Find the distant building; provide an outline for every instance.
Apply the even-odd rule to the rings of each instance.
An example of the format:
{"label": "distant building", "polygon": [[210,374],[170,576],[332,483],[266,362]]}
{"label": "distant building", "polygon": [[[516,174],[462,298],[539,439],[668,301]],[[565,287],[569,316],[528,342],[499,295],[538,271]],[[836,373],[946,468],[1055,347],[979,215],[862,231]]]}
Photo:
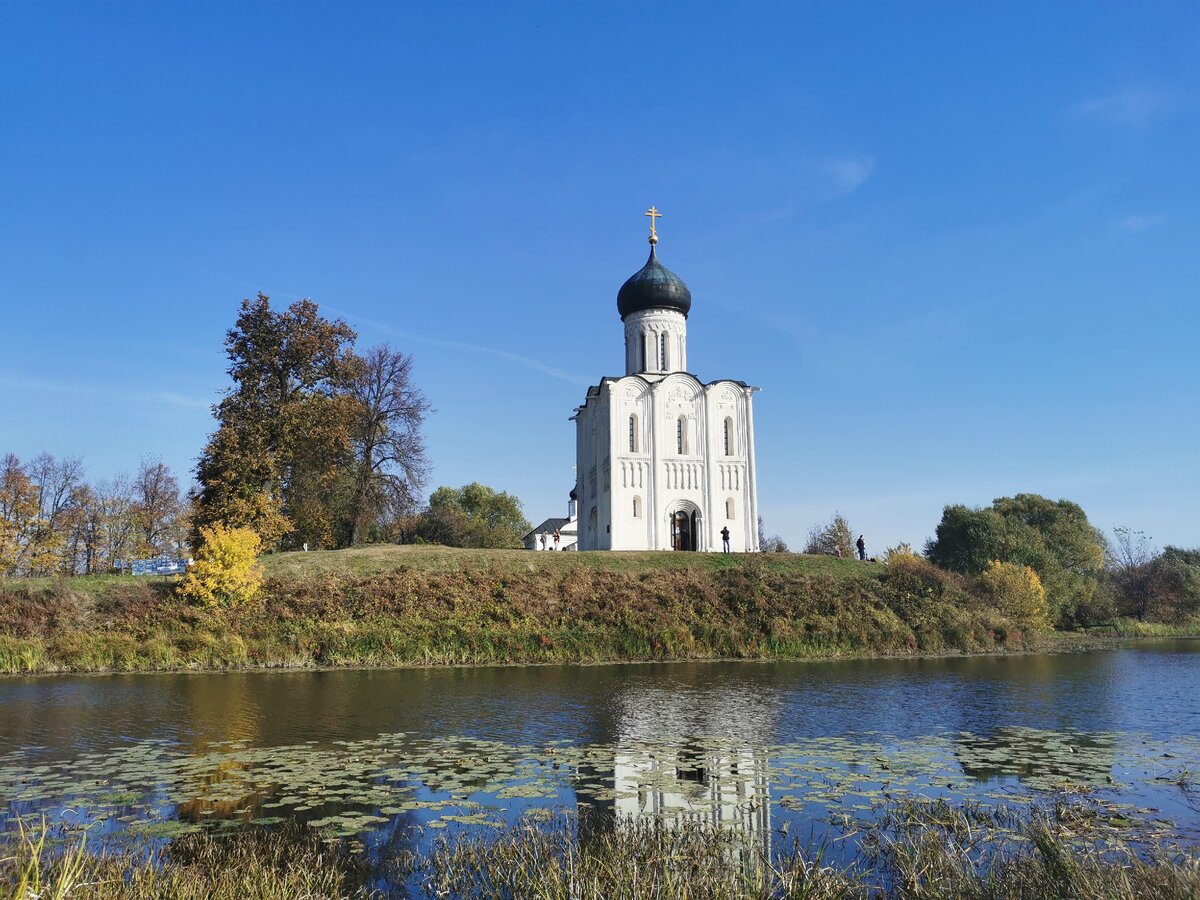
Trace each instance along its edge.
{"label": "distant building", "polygon": [[577,427],[576,493],[579,501],[579,550],[651,550],[712,551],[722,549],[721,530],[728,527],[732,551],[758,551],[757,508],[752,394],[759,390],[740,381],[722,380],[705,383],[687,370],[686,326],[692,298],[686,283],[660,263],[656,254],[657,235],[654,221],[660,214],[651,207],[650,259],[621,288],[616,299],[625,334],[625,376],[602,378],[572,415]]}
{"label": "distant building", "polygon": [[[548,518],[525,535],[522,540],[525,549],[539,551],[555,551],[577,550],[578,530],[577,504],[575,491],[572,491],[568,505],[568,516],[564,518]],[[553,537],[556,530],[559,534],[559,541],[556,547]]]}

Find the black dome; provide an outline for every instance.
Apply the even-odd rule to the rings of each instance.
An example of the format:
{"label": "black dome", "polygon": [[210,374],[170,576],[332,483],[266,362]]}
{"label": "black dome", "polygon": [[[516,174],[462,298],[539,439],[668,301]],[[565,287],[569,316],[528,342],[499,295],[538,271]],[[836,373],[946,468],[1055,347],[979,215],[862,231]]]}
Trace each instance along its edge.
{"label": "black dome", "polygon": [[631,313],[653,309],[667,309],[679,311],[686,317],[691,307],[691,293],[683,281],[659,262],[653,244],[647,263],[624,283],[618,293],[617,303],[619,314],[623,319]]}

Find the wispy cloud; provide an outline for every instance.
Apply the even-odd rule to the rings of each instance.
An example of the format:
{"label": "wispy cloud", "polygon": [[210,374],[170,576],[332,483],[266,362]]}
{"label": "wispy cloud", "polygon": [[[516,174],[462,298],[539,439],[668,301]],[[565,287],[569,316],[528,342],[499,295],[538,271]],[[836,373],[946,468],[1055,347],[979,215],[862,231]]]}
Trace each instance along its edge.
{"label": "wispy cloud", "polygon": [[1073,112],[1077,115],[1115,125],[1138,128],[1145,127],[1168,111],[1171,106],[1170,98],[1161,92],[1135,88],[1127,88],[1110,95],[1085,101],[1073,107]]}
{"label": "wispy cloud", "polygon": [[1124,230],[1132,232],[1143,232],[1161,226],[1167,222],[1169,217],[1164,213],[1155,213],[1153,214],[1132,214],[1119,219],[1117,224]]}
{"label": "wispy cloud", "polygon": [[113,403],[146,404],[166,405],[192,409],[209,409],[212,401],[200,399],[169,391],[151,391],[129,390],[98,385],[67,383],[27,377],[0,375],[0,388],[16,390],[64,394],[101,399]]}
{"label": "wispy cloud", "polygon": [[863,155],[836,159],[828,161],[821,166],[823,170],[829,178],[840,196],[846,196],[858,189],[870,178],[876,167],[876,160],[872,157]]}
{"label": "wispy cloud", "polygon": [[443,339],[400,330],[384,323],[362,317],[345,310],[336,309],[327,305],[326,309],[351,321],[360,323],[393,336],[434,346],[470,353],[480,353],[508,361],[544,374],[550,377],[576,385],[587,386],[593,383],[593,379],[586,378],[529,357],[496,348],[464,342]]}

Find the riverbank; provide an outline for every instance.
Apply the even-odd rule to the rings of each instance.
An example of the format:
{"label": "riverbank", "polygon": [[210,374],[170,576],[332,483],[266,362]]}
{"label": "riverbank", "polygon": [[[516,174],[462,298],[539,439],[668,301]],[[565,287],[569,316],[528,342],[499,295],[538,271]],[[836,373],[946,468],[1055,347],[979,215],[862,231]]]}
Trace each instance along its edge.
{"label": "riverbank", "polygon": [[276,554],[263,559],[266,582],[260,598],[237,610],[194,607],[174,595],[174,580],[109,576],[0,583],[0,673],[106,672],[336,667],[380,667],[732,659],[790,659],[906,655],[1005,653],[1085,649],[1104,644],[1103,636],[1030,631],[1015,625],[973,591],[970,581],[925,565],[898,577],[881,564],[795,554],[542,553],[389,546],[331,552]]}
{"label": "riverbank", "polygon": [[438,842],[431,854],[377,853],[371,863],[347,841],[325,842],[319,832],[301,826],[251,827],[226,836],[207,831],[174,839],[152,863],[141,853],[118,850],[100,853],[79,838],[67,836],[65,848],[46,843],[39,827],[0,846],[0,898],[69,897],[85,900],[136,900],[156,897],[255,900],[313,897],[378,900],[393,896],[485,898],[647,898],[704,897],[716,900],[766,900],[770,898],[869,898],[887,896],[917,900],[1013,897],[1186,898],[1200,893],[1200,868],[1194,855],[1167,845],[1168,836],[1150,833],[1122,814],[1068,795],[1044,810],[959,806],[940,801],[892,802],[874,822],[855,825],[856,856],[833,865],[822,861],[831,845],[810,846],[780,834],[781,849],[768,862],[755,839],[695,821],[671,827],[636,819],[598,829],[575,828],[567,815],[549,826],[528,822],[504,832]]}

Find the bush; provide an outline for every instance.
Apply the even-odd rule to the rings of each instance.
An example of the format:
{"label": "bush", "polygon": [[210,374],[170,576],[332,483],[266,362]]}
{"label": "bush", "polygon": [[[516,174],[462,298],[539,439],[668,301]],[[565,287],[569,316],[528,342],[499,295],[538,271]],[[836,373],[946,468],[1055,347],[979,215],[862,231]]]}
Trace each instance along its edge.
{"label": "bush", "polygon": [[218,522],[200,529],[201,542],[195,560],[179,588],[180,595],[190,600],[208,606],[237,606],[248,602],[258,594],[262,583],[262,574],[256,562],[261,540],[256,532],[246,527],[229,528]]}
{"label": "bush", "polygon": [[1015,622],[1035,629],[1046,630],[1051,628],[1050,613],[1045,590],[1038,575],[1031,567],[993,560],[989,562],[980,578],[984,588],[1000,611]]}

